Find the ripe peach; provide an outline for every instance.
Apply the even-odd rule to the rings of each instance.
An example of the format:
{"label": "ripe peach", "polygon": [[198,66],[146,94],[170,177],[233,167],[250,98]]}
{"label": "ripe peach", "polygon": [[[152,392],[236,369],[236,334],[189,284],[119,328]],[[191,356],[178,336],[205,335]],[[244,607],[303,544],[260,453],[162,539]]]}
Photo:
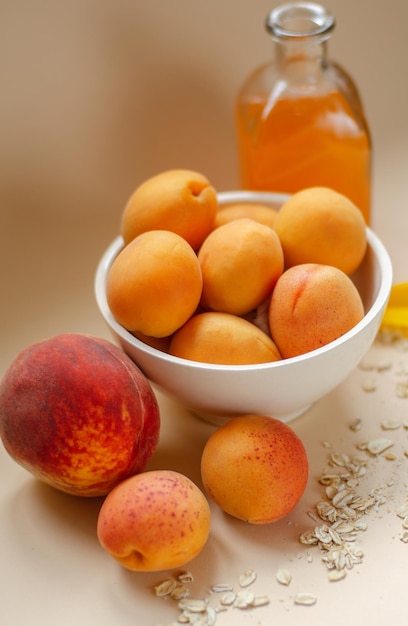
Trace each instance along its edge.
{"label": "ripe peach", "polygon": [[204,486],[210,497],[227,513],[239,519],[255,524],[264,524],[279,520],[291,512],[299,501],[307,485],[308,473],[308,461],[305,449],[300,439],[288,425],[276,419],[264,416],[244,415],[230,420],[214,432],[206,442],[201,458],[201,473]]}
{"label": "ripe peach", "polygon": [[283,358],[294,357],[318,348],[338,338],[355,326],[364,317],[364,308],[359,292],[349,277],[336,267],[317,264],[301,264],[286,270],[276,284],[270,303],[268,316],[271,334]]}
{"label": "ripe peach", "polygon": [[284,267],[283,253],[277,233],[269,227],[247,218],[242,218],[228,223],[214,230],[203,243],[198,253],[203,278],[202,305],[206,309],[239,315],[243,315],[256,308],[271,292]]}
{"label": "ripe peach", "polygon": [[199,303],[202,291],[202,275],[198,259],[192,248],[181,236],[169,231],[157,230],[141,234],[124,247],[114,261],[108,273],[106,289],[108,304],[115,319],[128,330],[140,332],[145,335],[158,338],[170,335],[187,321],[195,311]]}
{"label": "ripe peach", "polygon": [[103,548],[125,568],[135,571],[157,571],[179,567],[190,561],[199,554],[206,544],[210,529],[210,510],[208,502],[201,490],[185,475],[169,470],[151,470],[127,479],[109,493],[100,510],[97,526],[97,536]]}
{"label": "ripe peach", "polygon": [[331,189],[322,187],[311,187],[296,193],[283,204],[276,219],[275,228],[281,242],[284,253],[286,267],[304,263],[315,263],[333,265],[349,275],[356,270],[362,261],[367,247],[366,226],[362,213],[347,197]]}
{"label": "ripe peach", "polygon": [[267,226],[274,228],[278,212],[277,210],[269,206],[256,203],[246,203],[242,202],[228,205],[220,206],[216,214],[214,227],[217,228],[222,225],[231,221],[242,218],[249,218]]}
{"label": "ripe peach", "polygon": [[247,320],[227,313],[217,312],[204,312],[194,316],[173,335],[170,345],[169,353],[175,356],[195,361],[217,364],[235,365],[261,363],[279,360],[281,357],[275,344],[265,332]]}
{"label": "ripe peach", "polygon": [[126,244],[142,233],[151,230],[169,230],[178,234],[187,240],[194,249],[198,248],[204,239],[214,227],[214,220],[218,205],[216,192],[205,176],[195,171],[177,169],[165,171],[150,178],[141,184],[133,193],[124,209],[121,222],[121,233]]}
{"label": "ripe peach", "polygon": [[154,452],[159,438],[160,418],[158,404],[149,382],[132,361],[117,347],[105,340],[81,334],[64,334],[32,344],[22,351],[8,369],[0,385],[0,433],[4,446],[11,457],[41,480],[62,491],[79,496],[104,496],[121,480],[142,470]]}

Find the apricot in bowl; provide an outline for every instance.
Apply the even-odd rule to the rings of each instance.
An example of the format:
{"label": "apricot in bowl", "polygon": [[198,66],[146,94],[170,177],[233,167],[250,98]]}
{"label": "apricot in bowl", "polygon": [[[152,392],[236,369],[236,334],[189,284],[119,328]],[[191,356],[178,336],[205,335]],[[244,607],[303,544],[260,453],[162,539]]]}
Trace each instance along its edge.
{"label": "apricot in bowl", "polygon": [[[360,293],[364,308],[364,317],[342,336],[321,347],[300,355],[270,362],[245,365],[227,365],[198,362],[172,355],[149,344],[136,337],[117,322],[108,305],[106,293],[107,277],[111,266],[124,246],[123,239],[119,236],[107,248],[99,262],[95,277],[95,294],[98,307],[115,340],[156,386],[194,412],[216,424],[222,424],[237,415],[248,414],[268,415],[287,422],[305,412],[309,407],[343,382],[369,349],[379,329],[392,287],[392,265],[387,251],[379,238],[370,228],[366,227],[367,247],[358,269],[349,276]],[[288,200],[288,195],[265,192],[230,191],[218,193],[218,205],[222,206],[237,203],[257,203],[270,206],[274,210]]]}

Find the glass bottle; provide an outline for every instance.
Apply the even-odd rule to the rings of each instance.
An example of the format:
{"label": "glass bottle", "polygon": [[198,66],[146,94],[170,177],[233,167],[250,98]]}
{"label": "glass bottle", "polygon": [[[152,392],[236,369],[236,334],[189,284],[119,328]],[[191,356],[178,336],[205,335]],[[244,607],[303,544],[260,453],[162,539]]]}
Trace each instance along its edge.
{"label": "glass bottle", "polygon": [[241,179],[243,189],[292,193],[304,188],[314,186],[330,187],[346,195],[359,207],[368,224],[370,220],[371,158],[371,143],[370,134],[357,88],[348,73],[337,64],[327,59],[327,42],[335,25],[335,17],[319,4],[307,2],[294,2],[279,6],[270,12],[266,20],[266,27],[275,43],[276,52],[274,61],[259,68],[251,74],[239,93],[236,106],[236,119]]}

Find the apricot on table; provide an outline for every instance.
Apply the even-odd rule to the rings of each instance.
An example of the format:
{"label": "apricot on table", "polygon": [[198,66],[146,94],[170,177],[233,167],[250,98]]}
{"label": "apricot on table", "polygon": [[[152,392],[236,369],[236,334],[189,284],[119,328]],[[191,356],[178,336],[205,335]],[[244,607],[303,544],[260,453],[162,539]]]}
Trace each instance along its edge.
{"label": "apricot on table", "polygon": [[231,314],[219,312],[205,312],[193,316],[173,335],[168,352],[175,356],[198,362],[229,365],[254,364],[280,360],[281,356],[275,344],[265,332],[247,320]]}
{"label": "apricot on table", "polygon": [[270,332],[283,358],[294,357],[321,347],[338,338],[354,327],[364,316],[364,307],[359,292],[349,276],[336,267],[318,264],[300,264],[292,267],[285,271],[277,282],[271,298],[268,315]]}
{"label": "apricot on table", "polygon": [[283,271],[284,263],[282,248],[276,232],[269,227],[248,218],[242,218],[228,223],[216,229],[206,238],[198,252],[203,279],[201,304],[206,309],[239,315],[243,315],[256,308],[272,291],[276,281]]}
{"label": "apricot on table", "polygon": [[97,536],[102,547],[125,568],[134,571],[158,571],[180,567],[195,558],[203,549],[209,536],[211,519],[209,504],[204,494],[186,475],[170,470],[150,470],[122,482],[108,494],[100,510],[97,523]]}
{"label": "apricot on table", "polygon": [[81,334],[63,334],[31,344],[20,353],[9,367],[0,383],[0,434],[5,448],[12,458],[39,479],[57,489],[70,494],[89,497],[105,495],[120,481],[144,469],[154,452],[158,442],[160,426],[160,415],[157,401],[148,380],[126,354],[116,346],[105,340]]}
{"label": "apricot on table", "polygon": [[184,324],[195,311],[200,300],[202,291],[202,276],[198,258],[191,246],[178,234],[164,230],[143,232],[120,251],[109,270],[107,278],[106,293],[109,306],[115,319],[128,330],[142,333],[148,336],[158,338],[168,336]]}
{"label": "apricot on table", "polygon": [[308,459],[303,443],[293,430],[286,424],[276,419],[265,416],[245,415],[231,419],[213,433],[206,442],[201,459],[201,476],[206,491],[219,507],[229,514],[239,519],[255,524],[263,524],[276,521],[286,516],[295,508],[306,488],[308,477]]}
{"label": "apricot on table", "polygon": [[216,191],[205,176],[197,172],[183,169],[171,169],[158,174],[148,179],[136,188],[125,207],[121,221],[121,234],[126,244],[140,234],[149,230],[169,230],[178,234],[187,240],[194,249],[198,248],[204,239],[214,227],[214,222],[218,204]]}
{"label": "apricot on table", "polygon": [[355,204],[345,196],[332,189],[323,187],[312,187],[300,191],[292,195],[282,206],[276,219],[275,228],[281,242],[285,258],[285,267],[290,267],[297,264],[308,263],[317,263],[331,265],[337,267],[349,275],[355,271],[362,261],[367,247],[366,225],[362,214]]}
{"label": "apricot on table", "polygon": [[270,206],[256,203],[246,202],[248,203],[242,202],[226,205],[220,205],[216,214],[214,227],[217,228],[222,225],[231,221],[242,218],[250,218],[273,229],[274,227],[278,213],[278,211]]}

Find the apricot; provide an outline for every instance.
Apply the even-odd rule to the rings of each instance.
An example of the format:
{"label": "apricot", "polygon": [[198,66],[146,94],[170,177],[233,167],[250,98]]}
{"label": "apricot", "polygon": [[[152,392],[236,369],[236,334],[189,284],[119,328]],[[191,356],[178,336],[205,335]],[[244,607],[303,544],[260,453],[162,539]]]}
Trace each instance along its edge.
{"label": "apricot", "polygon": [[106,293],[109,306],[115,319],[128,330],[142,333],[147,336],[159,338],[170,335],[185,323],[195,311],[199,303],[202,291],[202,275],[198,259],[192,248],[181,236],[169,231],[159,230],[141,234],[124,247],[113,262],[107,276]]}
{"label": "apricot", "polygon": [[189,360],[215,364],[235,365],[261,363],[279,360],[281,357],[275,344],[265,332],[247,320],[227,313],[217,312],[206,312],[195,315],[190,320],[173,335],[168,352],[175,356]]}
{"label": "apricot", "polygon": [[204,308],[238,315],[243,315],[256,308],[272,291],[276,281],[283,271],[284,263],[282,248],[276,232],[269,227],[247,218],[242,218],[228,223],[214,230],[203,243],[198,253],[203,279],[201,303]]}
{"label": "apricot", "polygon": [[294,357],[321,347],[338,338],[354,327],[364,316],[364,309],[360,294],[352,281],[346,274],[336,267],[318,264],[300,264],[286,270],[277,282],[271,298],[268,315],[270,332],[283,358]]}
{"label": "apricot", "polygon": [[125,568],[134,571],[157,571],[180,567],[190,561],[200,553],[206,544],[210,530],[210,510],[208,502],[202,491],[185,475],[169,470],[151,470],[125,480],[108,494],[100,510],[97,523],[97,536],[102,547]]}
{"label": "apricot", "polygon": [[132,334],[138,339],[147,345],[157,350],[164,352],[168,352],[169,347],[171,339],[171,336],[159,337],[154,337],[148,336],[136,331],[135,330]]}
{"label": "apricot", "polygon": [[278,212],[277,210],[269,206],[256,203],[246,203],[242,202],[233,204],[220,206],[216,214],[214,227],[216,228],[229,222],[242,218],[249,218],[254,220],[271,228],[274,228]]}
{"label": "apricot", "polygon": [[121,234],[126,244],[142,233],[151,230],[168,230],[176,233],[183,237],[196,250],[205,238],[213,228],[218,202],[215,190],[206,177],[195,171],[180,169],[173,169],[158,174],[148,179],[136,188],[126,205],[122,215],[121,224]]}
{"label": "apricot", "polygon": [[223,511],[239,519],[255,524],[263,524],[277,521],[290,513],[298,503],[306,488],[308,477],[308,460],[303,443],[290,427],[279,420],[267,416],[245,415],[230,420],[214,432],[206,442],[201,459],[201,474],[204,487],[208,494]]}
{"label": "apricot", "polygon": [[321,187],[311,187],[296,193],[283,204],[276,219],[275,228],[281,242],[285,259],[285,267],[290,267],[297,264],[314,263],[332,265],[340,269],[349,275],[355,271],[363,260],[367,248],[366,226],[363,215],[354,203],[345,196],[329,188]]}
{"label": "apricot", "polygon": [[81,334],[63,334],[32,344],[21,352],[7,370],[0,384],[0,434],[5,448],[12,458],[39,479],[57,489],[70,494],[87,497],[104,495],[122,480],[143,470],[155,451],[158,441],[160,426],[160,412],[155,396],[147,379],[133,362],[119,348],[105,340]]}

